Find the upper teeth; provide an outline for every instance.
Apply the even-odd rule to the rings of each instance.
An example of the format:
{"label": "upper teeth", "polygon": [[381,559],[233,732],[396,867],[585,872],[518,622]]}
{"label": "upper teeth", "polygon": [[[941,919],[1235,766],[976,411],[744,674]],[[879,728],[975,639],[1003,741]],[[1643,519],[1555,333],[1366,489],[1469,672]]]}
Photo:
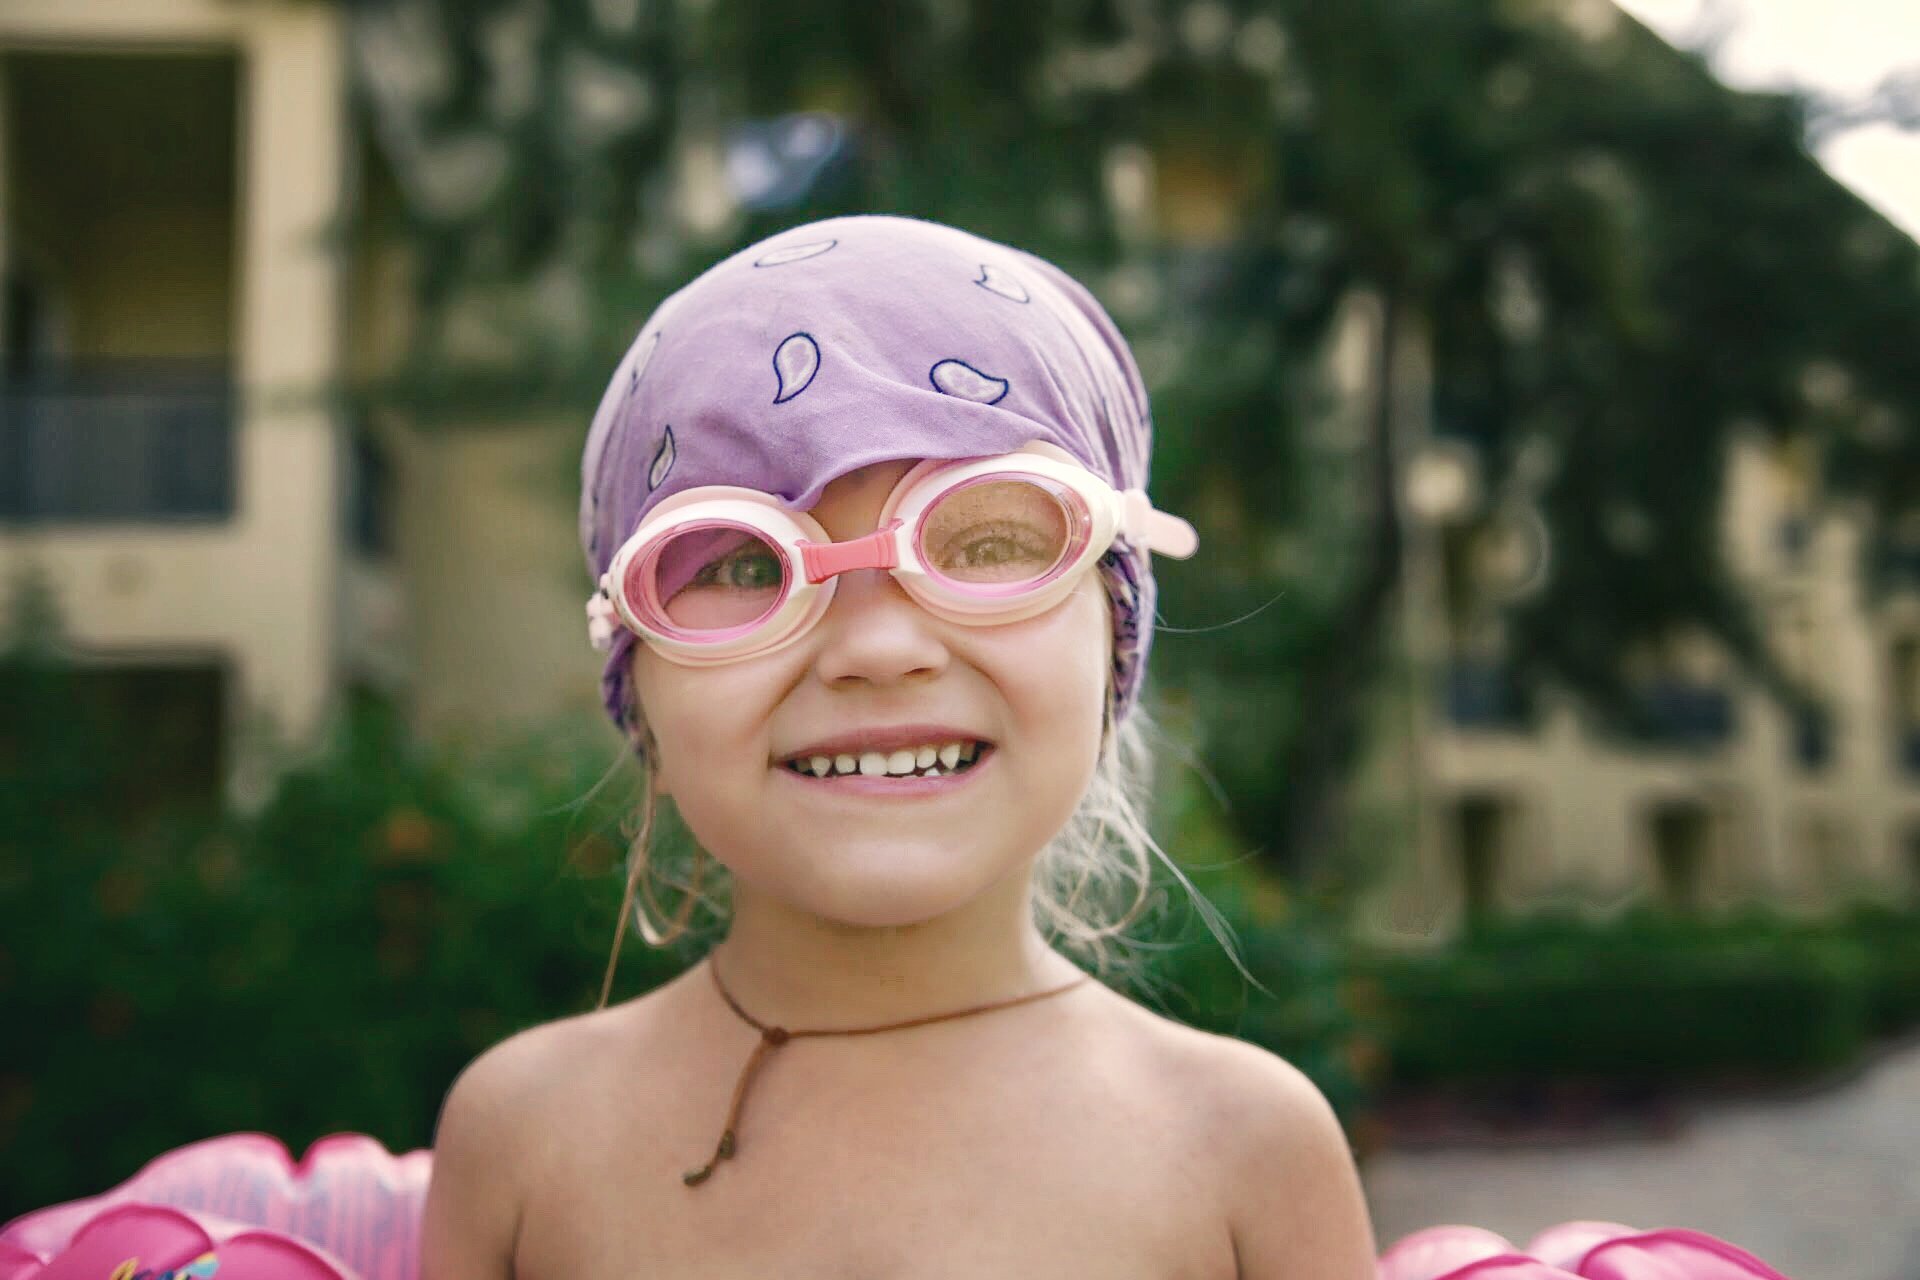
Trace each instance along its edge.
{"label": "upper teeth", "polygon": [[902,748],[890,752],[868,751],[857,756],[845,753],[834,756],[816,755],[797,758],[789,762],[789,767],[821,777],[832,775],[903,776],[925,769],[937,776],[942,769],[950,771],[976,758],[980,745],[977,741],[922,745],[915,748]]}

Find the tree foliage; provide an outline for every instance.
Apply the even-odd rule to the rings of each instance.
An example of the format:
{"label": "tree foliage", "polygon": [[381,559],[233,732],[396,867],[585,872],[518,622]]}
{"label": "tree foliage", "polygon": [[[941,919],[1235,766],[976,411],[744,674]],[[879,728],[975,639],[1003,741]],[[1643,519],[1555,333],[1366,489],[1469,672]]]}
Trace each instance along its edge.
{"label": "tree foliage", "polygon": [[[1205,564],[1164,574],[1163,620],[1177,628],[1251,615],[1236,626],[1163,640],[1161,677],[1199,702],[1207,755],[1245,839],[1291,869],[1328,838],[1338,784],[1363,744],[1363,711],[1380,678],[1404,559],[1394,412],[1379,395],[1353,439],[1332,431],[1319,377],[1332,318],[1357,291],[1379,300],[1387,361],[1403,341],[1430,343],[1434,430],[1475,446],[1486,496],[1461,535],[1470,539],[1534,519],[1548,532],[1552,570],[1530,595],[1478,598],[1523,680],[1572,690],[1607,728],[1650,733],[1627,661],[1689,628],[1717,638],[1758,681],[1798,708],[1813,698],[1776,664],[1718,540],[1726,448],[1737,435],[1810,442],[1829,492],[1859,500],[1874,583],[1919,560],[1920,249],[1821,172],[1806,150],[1807,105],[1792,96],[1736,93],[1607,5],[1576,0],[1183,0],[816,0],[771,7],[734,0],[416,0],[352,8],[361,102],[402,193],[424,312],[407,365],[378,392],[399,405],[505,403],[501,388],[586,410],[650,303],[715,259],[782,225],[837,213],[880,210],[936,218],[1043,253],[1089,282],[1135,340],[1157,399],[1156,495],[1201,521]],[[792,202],[732,213],[688,209],[689,176],[722,163],[731,126],[799,111],[829,112],[851,131],[846,156]],[[1127,210],[1124,160],[1146,156],[1159,178],[1159,229]],[[470,360],[456,338],[459,316],[518,319],[491,360]]]}

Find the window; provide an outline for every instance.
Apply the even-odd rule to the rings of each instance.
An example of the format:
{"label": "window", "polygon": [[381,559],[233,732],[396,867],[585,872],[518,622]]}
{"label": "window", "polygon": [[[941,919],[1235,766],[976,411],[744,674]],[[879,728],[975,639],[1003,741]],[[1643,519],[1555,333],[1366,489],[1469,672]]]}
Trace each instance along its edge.
{"label": "window", "polygon": [[1685,912],[1697,911],[1702,905],[1704,880],[1710,851],[1711,817],[1705,805],[1696,800],[1682,799],[1661,802],[1652,808],[1649,823],[1657,890],[1661,901],[1672,909]]}
{"label": "window", "polygon": [[1731,662],[1715,641],[1695,628],[1673,634],[1645,654],[1637,684],[1640,717],[1652,741],[1663,745],[1701,750],[1723,746],[1736,730],[1735,706],[1729,688]]}
{"label": "window", "polygon": [[1911,905],[1920,909],[1920,820],[1915,820],[1906,827],[1900,838],[1902,858],[1906,880],[1907,898]]}
{"label": "window", "polygon": [[1905,636],[1896,640],[1892,646],[1889,676],[1895,755],[1898,767],[1911,774],[1920,774],[1920,636]]}
{"label": "window", "polygon": [[1488,917],[1497,908],[1517,825],[1517,806],[1511,798],[1490,791],[1463,795],[1456,804],[1454,823],[1466,914],[1470,923]]}
{"label": "window", "polygon": [[394,551],[393,469],[384,449],[364,424],[356,424],[350,435],[348,501],[349,507],[348,532],[352,548],[363,556],[374,559],[390,557]]}

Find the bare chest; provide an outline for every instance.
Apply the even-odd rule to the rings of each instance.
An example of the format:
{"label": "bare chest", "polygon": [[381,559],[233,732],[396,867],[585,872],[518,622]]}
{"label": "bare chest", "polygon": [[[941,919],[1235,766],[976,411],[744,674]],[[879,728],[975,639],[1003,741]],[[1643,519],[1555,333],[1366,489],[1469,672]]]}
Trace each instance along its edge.
{"label": "bare chest", "polygon": [[1234,1280],[1233,1249],[1218,1192],[1173,1099],[1148,1086],[1149,1075],[1113,1059],[981,1061],[965,1071],[913,1053],[858,1059],[825,1042],[794,1042],[761,1066],[741,1114],[735,1155],[697,1187],[680,1178],[712,1155],[735,1081],[733,1069],[644,1096],[615,1121],[611,1110],[569,1150],[555,1149],[523,1215],[515,1266],[518,1280],[657,1280],[803,1277],[814,1280],[975,1280],[983,1276],[1103,1280]]}

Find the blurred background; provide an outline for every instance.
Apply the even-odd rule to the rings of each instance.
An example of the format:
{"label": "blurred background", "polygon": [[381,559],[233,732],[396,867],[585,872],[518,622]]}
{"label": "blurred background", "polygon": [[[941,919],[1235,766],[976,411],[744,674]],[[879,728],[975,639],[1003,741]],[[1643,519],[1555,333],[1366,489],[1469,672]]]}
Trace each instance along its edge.
{"label": "blurred background", "polygon": [[[816,216],[887,211],[943,220],[1050,257],[1092,287],[1132,341],[1155,400],[1155,500],[1199,526],[1205,555],[1165,567],[1149,704],[1163,728],[1157,831],[1235,931],[1252,989],[1169,876],[1137,939],[1137,998],[1182,1021],[1261,1042],[1308,1071],[1340,1112],[1360,1158],[1380,1241],[1448,1220],[1526,1236],[1574,1216],[1712,1230],[1796,1275],[1883,1280],[1920,1268],[1920,261],[1920,15],[1901,3],[1721,0],[567,0],[0,0],[0,1197],[0,1217],[104,1189],[171,1145],[243,1128],[304,1145],[337,1129],[421,1147],[457,1070],[508,1033],[592,1006],[614,918],[633,776],[600,709],[575,520],[581,443],[604,383],[654,302],[743,244]],[[629,944],[618,990],[638,993],[698,956],[711,932],[663,954]]]}

